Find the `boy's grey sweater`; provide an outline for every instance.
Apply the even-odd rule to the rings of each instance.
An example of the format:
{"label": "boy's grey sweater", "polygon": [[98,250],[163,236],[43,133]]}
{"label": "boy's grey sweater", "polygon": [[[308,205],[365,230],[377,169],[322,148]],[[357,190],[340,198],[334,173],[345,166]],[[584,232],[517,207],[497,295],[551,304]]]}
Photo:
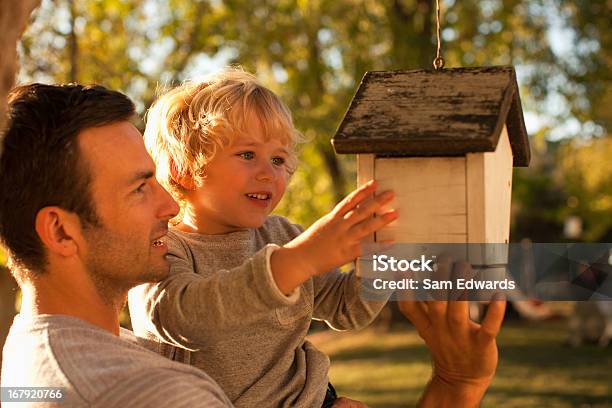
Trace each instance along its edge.
{"label": "boy's grey sweater", "polygon": [[281,217],[271,215],[262,227],[221,235],[206,235],[170,230],[167,241],[171,270],[169,278],[158,284],[144,285],[132,290],[129,299],[134,334],[158,341],[158,352],[172,359],[189,363],[203,370],[219,383],[232,402],[239,407],[321,407],[328,382],[329,358],[305,339],[312,318],[324,320],[332,327],[340,330],[361,328],[370,323],[387,301],[364,301],[360,295],[360,284],[355,273],[332,272],[307,280],[293,296],[287,298],[276,287],[269,269],[253,268],[248,260],[268,244],[284,245],[301,233],[302,228]]}

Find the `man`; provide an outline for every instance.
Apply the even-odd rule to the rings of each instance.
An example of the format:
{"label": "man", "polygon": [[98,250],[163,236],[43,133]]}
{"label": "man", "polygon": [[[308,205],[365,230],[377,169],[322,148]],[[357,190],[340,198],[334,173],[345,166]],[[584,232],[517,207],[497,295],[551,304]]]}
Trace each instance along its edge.
{"label": "man", "polygon": [[[141,283],[161,280],[168,272],[163,240],[168,222],[178,211],[177,205],[155,179],[154,165],[146,151],[139,132],[130,122],[134,114],[133,103],[122,94],[97,86],[85,87],[78,85],[54,86],[35,84],[17,88],[10,94],[8,127],[3,135],[0,163],[0,238],[10,255],[11,269],[23,292],[21,312],[15,319],[3,352],[2,387],[60,387],[63,400],[55,404],[64,407],[92,406],[97,407],[227,407],[231,405],[221,389],[204,373],[194,368],[167,360],[137,345],[130,332],[119,329],[119,315],[129,289]],[[421,406],[477,406],[493,376],[497,362],[495,338],[501,324],[505,302],[493,302],[482,326],[469,322],[466,302],[404,302],[401,310],[409,316],[432,351],[435,372],[421,400]],[[240,267],[259,270],[264,281],[261,286],[274,284],[270,270],[282,259],[294,265],[285,248],[268,248]],[[339,399],[335,406],[358,406],[345,399]],[[274,307],[274,300],[262,296],[262,302]]]}

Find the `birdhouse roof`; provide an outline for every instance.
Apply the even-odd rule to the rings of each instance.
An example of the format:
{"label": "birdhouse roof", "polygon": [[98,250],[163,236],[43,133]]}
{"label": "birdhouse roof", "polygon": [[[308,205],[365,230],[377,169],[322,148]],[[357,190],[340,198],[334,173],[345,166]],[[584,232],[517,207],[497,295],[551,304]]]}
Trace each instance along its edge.
{"label": "birdhouse roof", "polygon": [[369,153],[392,156],[445,156],[462,155],[473,152],[489,152],[495,150],[504,125],[506,125],[513,154],[514,166],[528,166],[530,159],[530,152],[515,72],[512,66],[444,69],[440,71],[424,70],[394,71],[372,71],[366,73],[332,141],[337,153]]}

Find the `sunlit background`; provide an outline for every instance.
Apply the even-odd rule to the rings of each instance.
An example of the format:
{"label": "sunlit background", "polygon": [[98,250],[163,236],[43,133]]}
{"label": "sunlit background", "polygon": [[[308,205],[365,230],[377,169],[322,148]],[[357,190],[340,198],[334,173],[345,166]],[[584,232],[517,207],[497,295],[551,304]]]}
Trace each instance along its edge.
{"label": "sunlit background", "polygon": [[[277,92],[292,110],[297,126],[310,141],[301,146],[301,163],[277,212],[307,226],[327,211],[355,185],[355,158],[335,156],[330,141],[365,71],[429,68],[435,55],[435,0],[278,0],[274,1],[114,0],[44,0],[36,12],[19,46],[21,65],[17,82],[96,82],[129,94],[143,116],[158,92],[188,79],[195,79],[230,64],[238,64],[257,75],[264,84]],[[612,117],[610,0],[580,1],[550,0],[441,0],[443,52],[447,67],[503,65],[515,65],[532,152],[531,167],[514,170],[511,242],[612,242],[612,139],[608,132]],[[593,345],[566,348],[568,318],[577,312],[574,303],[524,304],[511,309],[500,339],[501,359],[499,372],[483,406],[612,406],[612,349]],[[425,348],[408,325],[398,320],[390,309],[375,329],[351,335],[320,331],[313,334],[313,339],[332,356],[331,378],[341,392],[379,407],[413,405],[430,372]],[[0,337],[5,334],[19,296],[7,272],[0,273]]]}

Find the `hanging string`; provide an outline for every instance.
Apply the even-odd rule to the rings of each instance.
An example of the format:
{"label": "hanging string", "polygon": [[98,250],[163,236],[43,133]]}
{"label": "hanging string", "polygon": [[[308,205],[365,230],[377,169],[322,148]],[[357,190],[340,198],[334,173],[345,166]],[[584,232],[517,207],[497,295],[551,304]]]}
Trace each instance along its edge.
{"label": "hanging string", "polygon": [[437,48],[436,57],[433,62],[433,67],[434,65],[435,70],[440,70],[445,66],[445,62],[441,55],[441,34],[440,13],[440,9],[439,0],[436,0],[436,15],[437,37]]}

